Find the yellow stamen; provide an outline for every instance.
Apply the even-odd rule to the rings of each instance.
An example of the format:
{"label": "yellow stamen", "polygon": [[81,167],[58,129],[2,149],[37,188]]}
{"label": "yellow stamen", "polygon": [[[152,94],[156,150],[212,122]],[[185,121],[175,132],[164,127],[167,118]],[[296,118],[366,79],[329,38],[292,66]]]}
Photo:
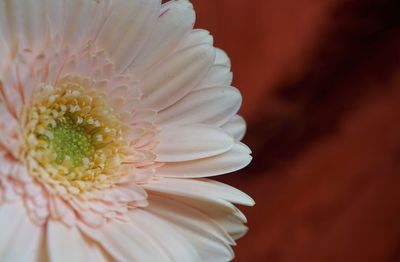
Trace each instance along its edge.
{"label": "yellow stamen", "polygon": [[85,190],[89,190],[114,184],[121,164],[124,145],[122,135],[121,121],[118,116],[113,114],[111,109],[107,105],[103,96],[99,94],[85,92],[85,86],[75,82],[61,81],[61,84],[54,87],[50,85],[43,85],[35,98],[29,113],[27,127],[28,131],[26,135],[28,164],[32,173],[49,184],[54,185],[54,189],[63,194],[67,192],[77,194]]}

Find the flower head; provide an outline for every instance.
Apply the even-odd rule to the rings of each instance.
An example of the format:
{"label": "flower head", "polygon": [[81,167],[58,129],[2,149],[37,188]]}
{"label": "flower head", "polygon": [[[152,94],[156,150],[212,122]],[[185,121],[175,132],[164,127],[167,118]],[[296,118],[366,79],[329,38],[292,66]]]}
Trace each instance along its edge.
{"label": "flower head", "polygon": [[186,0],[171,1],[161,5],[159,0],[2,0],[0,4],[0,169],[0,226],[2,230],[0,241],[0,261],[42,261],[48,259],[55,261],[195,261],[230,260],[234,256],[230,246],[246,232],[245,217],[232,203],[252,205],[254,201],[243,193],[233,188],[206,178],[241,169],[251,161],[250,150],[240,141],[245,131],[245,121],[236,114],[241,104],[241,94],[231,86],[232,77],[229,59],[223,51],[213,47],[213,39],[206,30],[193,29],[195,15],[191,4]]}

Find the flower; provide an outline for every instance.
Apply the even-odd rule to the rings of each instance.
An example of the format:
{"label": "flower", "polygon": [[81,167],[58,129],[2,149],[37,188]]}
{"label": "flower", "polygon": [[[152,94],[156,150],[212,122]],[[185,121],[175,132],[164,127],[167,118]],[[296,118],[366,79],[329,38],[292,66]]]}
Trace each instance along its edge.
{"label": "flower", "polygon": [[222,50],[214,48],[212,38],[206,30],[193,29],[195,14],[191,4],[186,0],[171,1],[161,5],[160,0],[2,0],[0,4],[0,160],[0,261],[154,261],[225,261],[233,258],[231,245],[246,232],[246,218],[233,204],[254,205],[253,200],[245,194],[231,187],[207,178],[241,169],[251,162],[250,149],[240,142],[245,132],[245,122],[237,113],[241,104],[241,96],[238,90],[231,86],[232,77],[229,59]]}

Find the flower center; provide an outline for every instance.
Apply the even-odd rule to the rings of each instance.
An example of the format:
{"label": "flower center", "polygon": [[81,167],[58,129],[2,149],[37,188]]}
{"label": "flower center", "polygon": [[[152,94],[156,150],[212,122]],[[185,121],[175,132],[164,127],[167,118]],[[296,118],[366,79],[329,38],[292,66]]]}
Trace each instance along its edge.
{"label": "flower center", "polygon": [[56,157],[55,162],[60,165],[67,159],[71,159],[72,163],[76,167],[83,165],[83,159],[93,159],[94,148],[92,144],[92,137],[87,133],[85,129],[78,125],[74,123],[71,119],[68,118],[64,120],[56,120],[56,127],[50,129],[49,131],[53,134],[53,138],[49,140],[50,147],[54,150]]}
{"label": "flower center", "polygon": [[84,82],[73,78],[73,81],[69,79],[64,80],[55,87],[48,85],[42,85],[38,93],[34,98],[33,103],[29,111],[27,120],[27,153],[28,165],[32,174],[61,193],[73,193],[77,194],[83,191],[111,186],[118,180],[122,160],[126,146],[122,137],[122,125],[120,119],[106,103],[103,95],[87,89]]}

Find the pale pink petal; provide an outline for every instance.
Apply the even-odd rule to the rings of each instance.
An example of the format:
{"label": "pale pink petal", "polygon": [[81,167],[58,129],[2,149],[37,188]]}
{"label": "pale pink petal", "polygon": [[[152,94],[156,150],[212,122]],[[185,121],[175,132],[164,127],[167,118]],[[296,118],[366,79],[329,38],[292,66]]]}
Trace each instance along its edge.
{"label": "pale pink petal", "polygon": [[195,125],[186,126],[165,128],[160,132],[159,138],[160,144],[155,148],[155,153],[157,156],[157,161],[166,162],[170,162],[185,161],[209,157],[221,154],[230,150],[234,144],[232,137],[220,129],[211,126]]}
{"label": "pale pink petal", "polygon": [[206,44],[213,45],[213,38],[210,34],[209,31],[202,29],[194,29],[190,34],[182,43],[180,47],[179,45],[178,51],[180,49],[184,49],[190,47],[200,44]]}
{"label": "pale pink petal", "polygon": [[171,52],[178,44],[181,41],[189,34],[192,29],[195,19],[195,15],[193,7],[189,1],[185,0],[180,0],[178,1],[170,1],[163,5],[160,11],[160,15],[153,29],[150,37],[129,69],[136,74],[143,71],[163,58]]}
{"label": "pale pink petal", "polygon": [[203,44],[185,49],[165,59],[160,63],[151,68],[145,75],[141,82],[141,88],[143,92],[143,107],[148,107],[157,110],[161,110],[173,104],[192,90],[201,80],[207,73],[212,65],[215,57],[215,51],[213,47],[207,44]]}
{"label": "pale pink petal", "polygon": [[0,60],[0,75],[3,75],[4,68],[7,64],[9,58],[10,60],[11,53],[9,52],[7,44],[4,41],[3,37],[0,37],[0,55],[3,59]]}
{"label": "pale pink petal", "polygon": [[225,65],[214,65],[210,70],[208,73],[195,89],[196,90],[217,86],[227,86],[231,85],[233,79],[233,75],[231,71],[230,67],[229,67]]}
{"label": "pale pink petal", "polygon": [[234,137],[236,141],[241,141],[243,138],[246,132],[246,123],[244,119],[241,116],[237,115],[233,117],[227,122],[227,123],[222,126],[223,129]]}
{"label": "pale pink petal", "polygon": [[67,227],[62,223],[55,221],[49,221],[47,229],[47,239],[48,255],[51,261],[64,262],[69,262],[73,261],[75,262],[104,261],[108,261],[107,257],[102,252],[97,245],[99,245],[96,242],[85,239],[84,235],[81,234],[77,227]]}
{"label": "pale pink petal", "polygon": [[50,27],[50,32],[52,36],[53,46],[55,43],[55,39],[59,38],[59,44],[69,49],[75,49],[80,45],[86,44],[90,40],[92,40],[102,23],[106,19],[107,13],[103,11],[106,10],[107,4],[108,1],[74,1],[52,0],[47,0],[46,3],[47,15],[47,23]]}
{"label": "pale pink petal", "polygon": [[136,0],[132,1],[120,0],[116,0],[113,4],[111,13],[108,16],[96,39],[96,43],[100,48],[104,48],[109,56],[116,66],[117,70],[122,70],[126,69],[138,54],[148,38],[159,14],[160,6],[160,0]]}
{"label": "pale pink petal", "polygon": [[227,122],[240,108],[242,100],[240,92],[236,88],[230,87],[225,87],[218,87],[192,92],[174,105],[159,113],[158,122],[161,125],[179,125],[199,123],[214,125],[218,126]]}
{"label": "pale pink petal", "polygon": [[46,19],[45,4],[46,0],[29,1],[19,0],[15,0],[11,1],[0,1],[0,34],[4,39],[8,46],[11,53],[15,54],[18,48],[39,48],[37,49],[44,48],[47,39],[49,37],[48,32],[49,31],[48,22]]}
{"label": "pale pink petal", "polygon": [[231,150],[223,154],[216,156],[208,158],[191,161],[180,162],[172,163],[168,163],[158,169],[157,172],[158,175],[169,177],[188,178],[192,178],[207,177],[219,175],[236,171],[245,167],[251,162],[252,158],[250,155],[251,152],[248,147],[242,144],[235,144]]}
{"label": "pale pink petal", "polygon": [[186,197],[201,199],[208,199],[211,201],[214,199],[219,199],[231,202],[232,203],[240,204],[250,206],[254,205],[254,200],[244,193],[232,187],[222,183],[215,181],[207,179],[187,179],[165,178],[161,178],[157,181],[144,185],[144,187],[148,190]]}
{"label": "pale pink petal", "polygon": [[140,228],[133,223],[126,223],[112,222],[114,223],[109,223],[100,228],[95,228],[89,227],[84,224],[80,224],[80,229],[90,238],[98,242],[115,260],[120,261],[173,261],[166,251],[156,241],[157,236],[150,236],[145,230]]}
{"label": "pale pink petal", "polygon": [[171,258],[175,261],[202,261],[195,247],[178,231],[171,227],[169,223],[161,218],[149,212],[145,209],[137,209],[129,213],[130,217],[135,224],[142,228],[145,228],[147,233],[152,236],[154,236],[155,241],[166,250]]}
{"label": "pale pink petal", "polygon": [[32,222],[27,215],[21,203],[10,204],[2,203],[0,206],[0,225],[1,229],[0,246],[0,261],[34,261],[40,249],[43,228],[32,223]]}
{"label": "pale pink petal", "polygon": [[189,243],[196,247],[199,255],[203,261],[231,261],[234,255],[230,245],[234,243],[233,239],[216,223],[209,217],[196,210],[191,207],[173,200],[154,195],[149,198],[150,203],[151,203],[147,210],[149,212],[156,215],[167,222],[175,230],[186,238]]}
{"label": "pale pink petal", "polygon": [[173,199],[181,203],[183,203],[199,211],[213,219],[219,226],[221,226],[235,241],[246,233],[248,229],[245,225],[247,222],[246,218],[240,210],[230,203],[222,200],[202,198],[184,197],[176,195],[168,195],[168,199]]}

